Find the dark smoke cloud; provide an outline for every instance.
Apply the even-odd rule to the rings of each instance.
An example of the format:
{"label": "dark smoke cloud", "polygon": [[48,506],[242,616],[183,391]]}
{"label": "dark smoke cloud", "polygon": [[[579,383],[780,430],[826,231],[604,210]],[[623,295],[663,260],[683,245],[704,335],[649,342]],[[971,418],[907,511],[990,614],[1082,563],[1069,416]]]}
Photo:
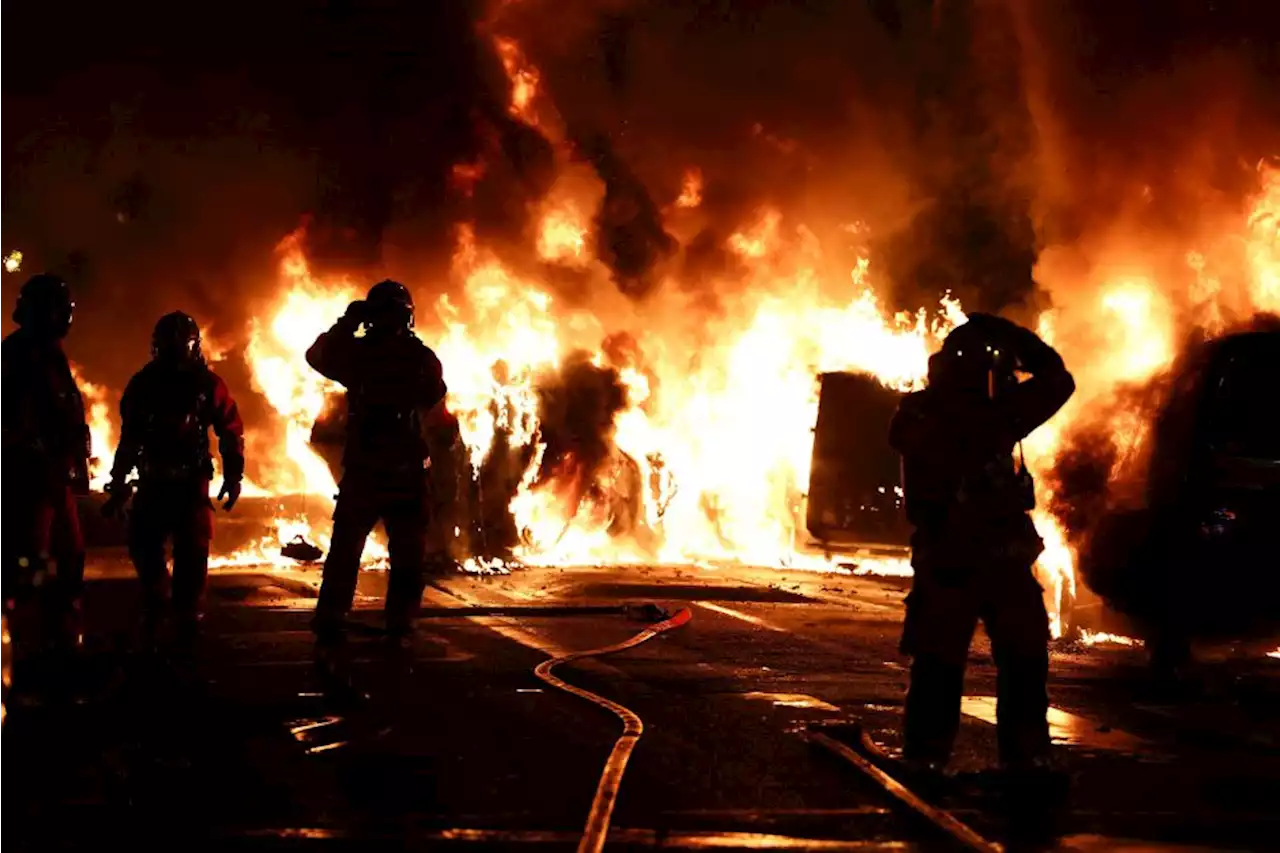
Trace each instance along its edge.
{"label": "dark smoke cloud", "polygon": [[617,157],[607,139],[596,133],[581,143],[581,149],[605,184],[605,194],[594,219],[596,256],[611,269],[614,283],[625,294],[633,298],[643,298],[654,286],[652,274],[656,265],[674,251],[675,241],[664,229],[659,211],[644,186]]}
{"label": "dark smoke cloud", "polygon": [[614,417],[627,406],[627,393],[616,369],[593,365],[590,353],[579,352],[568,355],[556,372],[543,376],[537,384],[539,422],[546,447],[542,463],[542,476],[548,476],[568,463],[574,465],[583,483],[590,483],[614,449]]}
{"label": "dark smoke cloud", "polygon": [[[584,511],[606,518],[610,535],[632,537],[638,542],[648,541],[641,527],[644,482],[637,461],[624,454],[614,442],[614,419],[628,404],[627,392],[616,367],[594,365],[588,352],[569,354],[554,372],[545,373],[537,382],[541,438],[546,446],[534,488],[552,488],[565,508],[567,520]],[[637,351],[618,337],[611,348],[621,359],[639,355]]]}

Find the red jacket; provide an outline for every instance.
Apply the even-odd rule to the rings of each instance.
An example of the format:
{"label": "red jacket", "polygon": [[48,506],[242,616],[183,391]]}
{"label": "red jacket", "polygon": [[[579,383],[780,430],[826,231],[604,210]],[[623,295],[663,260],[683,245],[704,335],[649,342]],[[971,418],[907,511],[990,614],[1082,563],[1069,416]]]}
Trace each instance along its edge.
{"label": "red jacket", "polygon": [[3,448],[7,482],[61,489],[69,484],[79,492],[87,491],[90,441],[83,400],[59,340],[42,340],[22,328],[3,339]]}
{"label": "red jacket", "polygon": [[218,438],[225,480],[240,481],[244,471],[244,428],[236,405],[225,382],[202,363],[178,366],[152,361],[130,379],[121,400],[121,436],[112,467],[112,480],[119,484],[136,466],[141,484],[197,478],[211,479],[213,473],[208,430],[212,428]]}

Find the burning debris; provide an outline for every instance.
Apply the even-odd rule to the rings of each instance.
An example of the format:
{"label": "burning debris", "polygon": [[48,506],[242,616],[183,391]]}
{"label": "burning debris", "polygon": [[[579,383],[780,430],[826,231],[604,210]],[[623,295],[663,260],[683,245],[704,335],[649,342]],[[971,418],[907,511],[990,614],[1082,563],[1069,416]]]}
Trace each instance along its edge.
{"label": "burning debris", "polygon": [[1140,640],[1121,635],[1104,632],[1095,632],[1085,629],[1080,632],[1079,642],[1085,646],[1106,645],[1114,645],[1128,647],[1140,647],[1144,644]]}
{"label": "burning debris", "polygon": [[323,556],[323,551],[306,540],[302,534],[298,534],[280,549],[282,556],[300,563],[311,563],[318,562]]}

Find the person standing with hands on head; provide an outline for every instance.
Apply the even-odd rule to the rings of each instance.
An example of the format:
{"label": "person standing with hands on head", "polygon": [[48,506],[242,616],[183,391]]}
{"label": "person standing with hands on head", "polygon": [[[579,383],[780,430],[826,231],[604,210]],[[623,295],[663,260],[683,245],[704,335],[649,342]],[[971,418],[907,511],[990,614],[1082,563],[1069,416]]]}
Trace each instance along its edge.
{"label": "person standing with hands on head", "polygon": [[1034,485],[1022,459],[1021,441],[1065,405],[1076,387],[1059,354],[1031,331],[992,315],[970,314],[967,322],[951,332],[929,363],[928,387],[905,397],[891,425],[890,444],[901,454],[907,517],[915,528],[911,543],[914,574],[903,631],[902,650],[913,658],[905,711],[904,758],[915,771],[939,772],[949,759],[959,727],[964,674],[971,639],[979,617],[984,621],[998,672],[998,740],[1001,763],[1016,779],[1050,778],[1047,686],[1049,623],[1041,588],[1031,569],[1044,547],[1029,515],[1035,504]]}
{"label": "person standing with hands on head", "polygon": [[373,286],[365,300],[353,302],[332,328],[321,334],[306,353],[307,363],[324,376],[344,386],[347,393],[347,421],[342,463],[343,473],[334,513],[334,528],[313,625],[322,649],[342,641],[344,624],[353,602],[360,562],[367,537],[379,519],[384,523],[389,541],[390,569],[385,606],[386,629],[394,646],[407,645],[423,594],[425,553],[430,502],[428,476],[429,451],[424,436],[424,417],[447,396],[440,360],[413,332],[414,304],[405,285],[387,279]]}
{"label": "person standing with hands on head", "polygon": [[[104,514],[113,517],[134,497],[128,535],[129,551],[143,588],[144,634],[148,643],[154,642],[171,603],[175,639],[187,649],[195,640],[208,567],[209,547],[213,529],[213,508],[209,498],[213,469],[208,431],[211,427],[217,435],[224,477],[217,497],[230,512],[240,495],[245,464],[243,426],[237,406],[222,378],[208,368],[201,351],[201,331],[193,318],[179,311],[163,316],[154,327],[151,350],[152,360],[131,378],[121,398],[121,435],[112,468]],[[165,543],[171,536],[173,543],[172,583],[166,566]],[[136,489],[126,478],[136,469],[138,476]]]}

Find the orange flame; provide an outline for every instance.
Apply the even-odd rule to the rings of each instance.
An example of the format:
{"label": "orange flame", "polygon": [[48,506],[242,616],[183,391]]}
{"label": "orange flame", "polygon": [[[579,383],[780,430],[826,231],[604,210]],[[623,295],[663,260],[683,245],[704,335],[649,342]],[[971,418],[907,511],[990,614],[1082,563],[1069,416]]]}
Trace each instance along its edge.
{"label": "orange flame", "polygon": [[537,94],[540,77],[538,69],[528,62],[518,43],[511,38],[495,37],[493,41],[505,72],[511,84],[511,101],[508,109],[512,116],[531,126],[538,126],[537,116],[533,108],[533,100]]}
{"label": "orange flame", "polygon": [[70,363],[72,375],[84,399],[87,419],[90,431],[91,457],[89,466],[90,488],[100,492],[108,481],[114,456],[116,432],[113,415],[113,407],[107,387],[86,381],[82,369],[74,363]]}
{"label": "orange flame", "polygon": [[696,208],[700,206],[702,199],[702,175],[700,169],[692,168],[685,172],[680,194],[675,201],[675,205],[680,208]]}

